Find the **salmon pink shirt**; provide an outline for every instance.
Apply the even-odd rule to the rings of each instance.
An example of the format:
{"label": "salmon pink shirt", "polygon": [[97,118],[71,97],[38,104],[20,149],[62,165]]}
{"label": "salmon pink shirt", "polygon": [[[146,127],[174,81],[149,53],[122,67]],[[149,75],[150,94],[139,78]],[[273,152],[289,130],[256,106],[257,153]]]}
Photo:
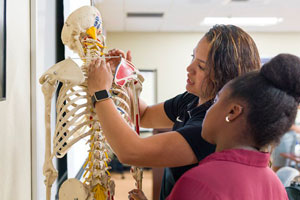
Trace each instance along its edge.
{"label": "salmon pink shirt", "polygon": [[219,200],[288,200],[288,197],[284,187],[277,176],[268,166],[270,155],[269,153],[239,149],[232,149],[214,153],[213,153],[200,162],[198,166],[193,168],[185,173],[177,182],[167,200]]}

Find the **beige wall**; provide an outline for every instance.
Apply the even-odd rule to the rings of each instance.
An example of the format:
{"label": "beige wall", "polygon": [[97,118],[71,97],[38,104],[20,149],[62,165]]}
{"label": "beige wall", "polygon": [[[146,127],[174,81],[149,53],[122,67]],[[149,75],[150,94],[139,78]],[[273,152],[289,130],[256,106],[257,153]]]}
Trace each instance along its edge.
{"label": "beige wall", "polygon": [[1,183],[0,190],[0,200],[10,200],[14,199],[31,200],[31,149],[30,114],[30,0],[7,0],[7,74],[6,86],[7,92],[7,96],[6,100],[0,102],[0,176]]}
{"label": "beige wall", "polygon": [[204,35],[201,33],[107,33],[107,41],[108,49],[113,48],[119,48],[125,50],[132,50],[133,62],[139,69],[157,69],[157,73],[158,89],[157,93],[158,97],[158,102],[165,100],[185,90],[186,72],[186,66],[190,63],[193,50],[199,40]]}
{"label": "beige wall", "polygon": [[300,56],[300,33],[250,33],[251,37],[252,36],[256,43],[260,53],[261,57],[271,57],[276,55],[280,53],[291,53]]}
{"label": "beige wall", "polygon": [[[138,68],[145,69],[157,69],[158,79],[158,101],[161,102],[185,90],[186,78],[186,68],[190,62],[193,49],[204,34],[202,33],[143,33],[139,32],[135,33],[108,32],[107,37],[107,43],[108,49],[115,48],[132,51],[133,62]],[[300,33],[249,33],[255,40],[260,52],[261,57],[271,57],[281,52],[292,53],[300,56]]]}

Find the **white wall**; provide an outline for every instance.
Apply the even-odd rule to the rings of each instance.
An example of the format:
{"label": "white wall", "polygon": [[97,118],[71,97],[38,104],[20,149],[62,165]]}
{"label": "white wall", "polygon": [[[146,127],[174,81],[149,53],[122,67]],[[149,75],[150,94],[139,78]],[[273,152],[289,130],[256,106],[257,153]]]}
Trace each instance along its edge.
{"label": "white wall", "polygon": [[5,200],[18,199],[27,200],[31,199],[31,150],[30,111],[30,0],[7,0],[7,74],[6,85],[7,96],[6,100],[0,102],[0,176],[1,183],[0,192],[0,199]]}
{"label": "white wall", "polygon": [[[32,105],[32,147],[32,200],[39,200],[46,199],[46,191],[44,182],[43,167],[45,151],[45,141],[44,102],[44,97],[39,83],[39,79],[46,70],[56,63],[56,34],[55,1],[43,0],[31,0],[31,6],[32,22],[31,26],[32,34],[31,42],[32,60],[31,70],[32,98],[31,97]],[[53,134],[55,120],[54,107],[55,105],[53,100],[52,102],[52,124],[51,128]],[[52,195],[51,199],[54,199],[56,191],[56,183],[52,187]],[[54,166],[56,166],[54,158]]]}
{"label": "white wall", "polygon": [[[186,83],[186,68],[190,62],[193,49],[204,34],[205,33],[146,33],[140,32],[134,33],[112,32],[108,32],[107,37],[107,43],[108,49],[117,48],[124,50],[131,50],[135,66],[141,69],[157,69],[158,81],[158,103],[172,97],[184,91]],[[250,33],[258,47],[261,57],[271,57],[282,52],[295,54],[300,56],[300,33]]]}

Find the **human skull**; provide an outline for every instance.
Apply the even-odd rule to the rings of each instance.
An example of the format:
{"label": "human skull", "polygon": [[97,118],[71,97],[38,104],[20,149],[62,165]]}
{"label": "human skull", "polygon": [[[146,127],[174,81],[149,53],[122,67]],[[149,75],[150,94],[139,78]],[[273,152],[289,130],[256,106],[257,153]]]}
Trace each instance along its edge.
{"label": "human skull", "polygon": [[86,37],[90,37],[99,42],[104,46],[104,37],[102,34],[102,20],[101,15],[97,8],[90,6],[83,6],[71,13],[67,19],[63,27],[61,36],[63,44],[67,46],[76,53],[78,53],[82,58],[84,55],[83,46],[80,42],[82,38]]}

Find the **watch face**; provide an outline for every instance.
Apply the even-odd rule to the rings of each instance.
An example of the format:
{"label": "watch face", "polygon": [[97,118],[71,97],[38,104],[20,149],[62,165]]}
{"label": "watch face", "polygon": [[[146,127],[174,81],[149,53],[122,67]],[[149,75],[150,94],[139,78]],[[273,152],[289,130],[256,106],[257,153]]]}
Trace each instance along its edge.
{"label": "watch face", "polygon": [[106,90],[102,90],[95,93],[96,102],[97,101],[101,101],[99,100],[105,99],[111,96],[109,94]]}

